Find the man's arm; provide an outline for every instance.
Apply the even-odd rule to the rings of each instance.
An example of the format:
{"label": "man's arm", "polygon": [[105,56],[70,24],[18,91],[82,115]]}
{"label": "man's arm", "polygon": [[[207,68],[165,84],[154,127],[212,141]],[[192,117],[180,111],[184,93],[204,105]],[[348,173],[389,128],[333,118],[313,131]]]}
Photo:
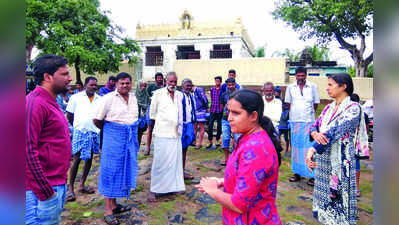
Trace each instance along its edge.
{"label": "man's arm", "polygon": [[290,111],[290,107],[292,100],[291,92],[290,90],[290,86],[287,86],[285,93],[285,100],[284,102],[288,104],[288,108]]}
{"label": "man's arm", "polygon": [[100,129],[102,129],[104,124],[104,120],[93,119],[93,122],[96,127]]}
{"label": "man's arm", "polygon": [[69,112],[68,111],[66,115],[68,122],[72,125],[73,125],[74,115],[73,113]]}
{"label": "man's arm", "polygon": [[35,195],[40,201],[44,201],[50,198],[56,194],[52,187],[49,183],[44,173],[39,156],[38,144],[40,137],[41,132],[46,120],[44,113],[44,111],[39,103],[33,102],[35,100],[29,99],[26,104],[26,138],[26,168],[28,169],[26,175],[26,181],[28,181],[32,190]]}

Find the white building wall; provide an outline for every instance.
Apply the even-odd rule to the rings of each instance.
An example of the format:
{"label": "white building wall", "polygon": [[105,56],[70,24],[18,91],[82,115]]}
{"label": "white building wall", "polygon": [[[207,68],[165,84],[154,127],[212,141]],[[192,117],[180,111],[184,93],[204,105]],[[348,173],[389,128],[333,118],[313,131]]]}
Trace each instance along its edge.
{"label": "white building wall", "polygon": [[[213,48],[213,44],[230,44],[230,48],[232,49],[232,58],[234,59],[247,58],[252,57],[249,50],[243,42],[242,38],[237,36],[226,36],[224,37],[209,37],[187,38],[163,39],[141,40],[137,41],[142,50],[140,56],[143,60],[143,72],[142,76],[143,80],[150,81],[154,81],[154,76],[156,72],[162,72],[165,76],[167,72],[168,72],[173,70],[176,59],[176,53],[178,45],[194,45],[195,49],[200,51],[201,59],[210,59],[210,52]],[[147,46],[161,46],[161,48],[164,53],[164,57],[163,66],[145,66],[145,54]]]}

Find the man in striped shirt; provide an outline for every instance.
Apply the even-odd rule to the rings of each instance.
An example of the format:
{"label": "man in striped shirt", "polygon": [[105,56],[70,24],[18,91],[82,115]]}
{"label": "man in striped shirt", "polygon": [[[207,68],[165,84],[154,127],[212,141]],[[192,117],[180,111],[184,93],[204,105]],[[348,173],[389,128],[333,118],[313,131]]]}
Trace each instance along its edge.
{"label": "man in striped shirt", "polygon": [[59,224],[61,212],[65,203],[67,174],[70,162],[71,152],[71,145],[69,133],[68,124],[64,114],[57,103],[55,98],[58,94],[67,92],[69,84],[72,80],[67,63],[68,63],[66,58],[54,55],[46,55],[37,59],[35,62],[34,72],[35,80],[38,85],[33,92],[26,96],[26,202],[26,207],[25,218],[26,224]]}
{"label": "man in striped shirt", "polygon": [[215,79],[215,87],[212,87],[210,90],[211,103],[210,110],[210,115],[208,127],[208,137],[209,145],[205,148],[209,149],[212,148],[213,144],[213,126],[215,121],[217,122],[217,126],[216,141],[217,142],[216,147],[220,147],[221,127],[221,122],[223,114],[222,108],[220,102],[220,97],[222,92],[221,89],[222,78],[221,76],[217,76],[213,79]]}

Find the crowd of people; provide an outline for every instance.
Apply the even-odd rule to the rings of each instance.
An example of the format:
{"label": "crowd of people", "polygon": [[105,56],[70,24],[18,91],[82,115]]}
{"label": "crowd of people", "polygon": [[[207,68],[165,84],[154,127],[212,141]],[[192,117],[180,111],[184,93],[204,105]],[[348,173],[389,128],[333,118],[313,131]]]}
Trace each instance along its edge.
{"label": "crowd of people", "polygon": [[[278,173],[283,151],[281,135],[285,143],[285,156],[291,148],[291,164],[293,176],[289,178],[289,182],[297,182],[306,176],[308,185],[314,186],[313,216],[324,224],[357,224],[357,198],[359,194],[360,160],[369,158],[366,115],[359,104],[359,96],[353,93],[353,81],[347,73],[329,75],[327,93],[334,100],[327,105],[316,120],[315,116],[320,100],[317,85],[307,80],[307,68],[299,67],[295,70],[296,82],[287,86],[285,92],[270,81],[263,83],[263,96],[257,91],[244,88],[238,84],[236,70],[230,69],[224,82],[222,76],[216,76],[208,96],[203,88],[196,86],[190,78],[185,76],[179,84],[178,74],[169,71],[165,76],[159,72],[155,74],[155,82],[150,84],[141,80],[137,82],[136,91],[132,92],[133,81],[130,74],[123,72],[109,77],[106,85],[98,90],[97,78],[88,75],[83,82],[76,82],[76,89],[72,91],[69,84],[72,80],[66,58],[54,55],[44,55],[35,60],[34,75],[37,86],[26,98],[27,141],[26,146],[26,224],[59,224],[65,201],[75,201],[77,197],[74,186],[80,162],[85,160],[78,190],[79,194],[94,194],[96,190],[104,196],[105,202],[104,220],[107,224],[120,224],[116,215],[131,210],[130,206],[117,203],[117,198],[129,198],[131,190],[135,190],[138,173],[138,154],[144,132],[147,140],[144,154],[151,155],[151,145],[153,141],[153,157],[148,202],[158,201],[160,196],[170,193],[178,193],[186,190],[185,181],[196,176],[187,170],[187,153],[189,146],[198,149],[202,148],[205,132],[208,138],[206,149],[211,151],[221,147],[224,153],[224,160],[220,164],[225,167],[224,178],[202,177],[196,187],[220,203],[223,208],[223,224],[281,224],[276,204]],[[97,188],[85,185],[91,167],[94,154],[100,154],[100,170]],[[213,128],[216,121],[216,136]],[[181,83],[181,90],[176,89]]]}

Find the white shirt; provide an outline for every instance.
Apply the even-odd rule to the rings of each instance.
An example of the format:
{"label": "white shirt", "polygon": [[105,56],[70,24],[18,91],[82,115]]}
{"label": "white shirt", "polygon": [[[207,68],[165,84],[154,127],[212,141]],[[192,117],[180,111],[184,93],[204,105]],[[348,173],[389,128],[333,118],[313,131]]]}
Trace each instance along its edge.
{"label": "white shirt", "polygon": [[265,98],[263,98],[264,102],[264,116],[266,116],[270,118],[275,128],[276,127],[277,127],[279,123],[282,112],[282,104],[281,100],[275,98],[274,97],[272,101],[268,102],[267,102]]}
{"label": "white shirt", "polygon": [[182,131],[182,103],[183,95],[181,92],[177,91],[174,92],[174,97],[173,101],[166,87],[154,91],[150,107],[150,119],[155,120],[154,134],[158,137],[175,138],[180,138]]}
{"label": "white shirt", "polygon": [[73,125],[74,129],[82,131],[89,131],[99,133],[100,130],[94,125],[93,120],[95,113],[97,105],[101,98],[101,96],[94,94],[92,102],[90,102],[89,98],[86,93],[86,91],[82,91],[71,96],[66,109],[67,112],[74,114]]}
{"label": "white shirt", "polygon": [[[183,95],[185,95],[186,109],[186,120],[182,122],[187,123],[192,122],[191,119],[192,103],[190,100],[190,96],[192,97],[194,97],[190,95],[192,94],[186,95],[184,92]],[[194,102],[193,102],[194,104],[196,103]]]}
{"label": "white shirt", "polygon": [[120,94],[116,90],[103,96],[100,102],[96,112],[95,119],[100,120],[105,120],[110,122],[114,122],[122,124],[132,124],[138,120],[138,107],[137,100],[134,94],[130,91],[128,101],[127,103]]}
{"label": "white shirt", "polygon": [[285,102],[289,103],[291,104],[290,109],[290,121],[295,122],[311,122],[315,120],[314,104],[320,104],[320,99],[317,86],[313,83],[306,81],[306,82],[303,88],[303,95],[302,95],[299,87],[296,82],[294,84],[290,84],[287,88],[285,95]]}

